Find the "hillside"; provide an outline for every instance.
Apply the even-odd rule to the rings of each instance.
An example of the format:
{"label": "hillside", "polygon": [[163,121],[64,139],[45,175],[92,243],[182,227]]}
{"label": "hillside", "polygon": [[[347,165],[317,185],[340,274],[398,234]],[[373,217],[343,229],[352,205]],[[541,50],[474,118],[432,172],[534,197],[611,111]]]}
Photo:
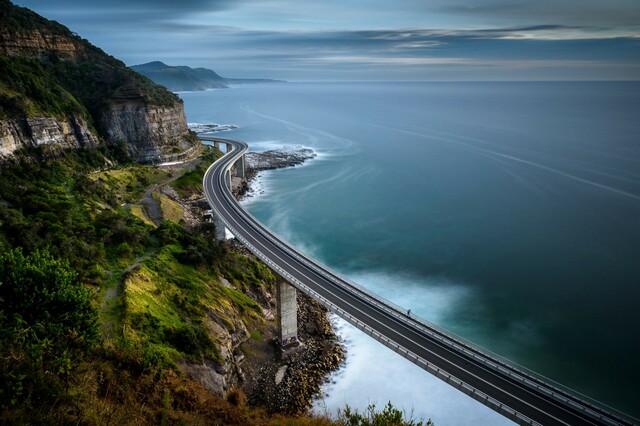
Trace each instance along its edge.
{"label": "hillside", "polygon": [[283,82],[278,80],[264,79],[244,79],[226,78],[219,75],[212,70],[205,68],[192,68],[185,66],[170,66],[159,61],[155,61],[144,64],[131,66],[132,69],[174,92],[181,91],[198,91],[216,88],[225,88],[232,84],[245,84],[266,83]]}
{"label": "hillside", "polygon": [[[305,343],[301,357],[278,361],[275,348],[275,274],[236,244],[215,241],[213,224],[200,220],[207,208],[200,203],[202,175],[207,166],[222,153],[207,148],[201,157],[169,168],[135,164],[95,171],[105,161],[102,153],[95,150],[67,151],[61,156],[40,161],[10,161],[0,169],[0,371],[0,424],[122,424],[319,425],[418,424],[398,421],[403,415],[389,407],[367,416],[382,418],[376,423],[363,421],[367,418],[347,410],[340,419],[283,417],[279,413],[300,415],[327,372],[327,357],[335,357],[337,348],[324,311],[309,299],[299,298],[300,335]],[[274,379],[283,361],[289,368],[279,384]],[[302,363],[312,374],[295,367]]]}
{"label": "hillside", "polygon": [[8,0],[0,0],[0,159],[11,156],[18,151],[37,148],[49,156],[65,148],[95,148],[101,145],[120,145],[138,161],[152,162],[175,157],[197,145],[195,139],[188,131],[181,100],[175,95],[125,66],[122,62],[112,57],[57,22],[48,20],[25,8],[15,6]]}

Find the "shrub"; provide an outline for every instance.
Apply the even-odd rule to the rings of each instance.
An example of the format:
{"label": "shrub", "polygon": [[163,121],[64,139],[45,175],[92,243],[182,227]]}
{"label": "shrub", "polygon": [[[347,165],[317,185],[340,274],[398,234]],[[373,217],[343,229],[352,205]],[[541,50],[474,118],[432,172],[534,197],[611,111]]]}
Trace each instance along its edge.
{"label": "shrub", "polygon": [[347,405],[344,410],[340,411],[338,417],[338,424],[345,426],[433,426],[433,422],[429,419],[426,423],[421,420],[417,422],[412,417],[406,418],[404,413],[400,410],[396,408],[389,402],[381,411],[377,411],[375,404],[369,405],[365,413],[359,413],[358,410],[353,410]]}
{"label": "shrub", "polygon": [[90,291],[77,282],[75,272],[65,263],[57,260],[46,253],[35,252],[28,256],[24,256],[21,249],[14,249],[0,255],[0,368],[0,401],[7,401],[6,395],[12,395],[11,404],[17,404],[24,388],[30,388],[24,395],[42,392],[51,392],[56,378],[65,380],[78,357],[92,349],[98,341],[97,313],[91,302],[92,296]]}
{"label": "shrub", "polygon": [[247,401],[247,397],[243,390],[239,388],[233,388],[227,393],[226,398],[228,402],[237,407],[242,408],[246,406]]}

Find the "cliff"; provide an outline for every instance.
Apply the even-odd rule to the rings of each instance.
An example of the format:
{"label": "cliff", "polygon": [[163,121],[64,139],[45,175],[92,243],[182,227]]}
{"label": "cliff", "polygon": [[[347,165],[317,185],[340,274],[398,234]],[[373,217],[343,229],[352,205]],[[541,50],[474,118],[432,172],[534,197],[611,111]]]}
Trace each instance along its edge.
{"label": "cliff", "polygon": [[159,61],[155,61],[144,64],[131,66],[131,68],[136,71],[152,80],[158,84],[162,85],[173,91],[198,91],[216,88],[226,88],[231,84],[243,84],[266,83],[282,82],[283,81],[268,79],[244,79],[226,78],[221,76],[212,70],[205,68],[191,68],[187,66],[170,66]]}
{"label": "cliff", "polygon": [[124,146],[131,157],[138,162],[157,162],[184,156],[199,145],[187,127],[182,102],[177,96],[125,66],[122,62],[112,57],[60,24],[46,19],[27,9],[14,6],[7,0],[0,0],[0,159],[13,156],[22,149],[47,147],[51,149],[94,148],[102,144]]}

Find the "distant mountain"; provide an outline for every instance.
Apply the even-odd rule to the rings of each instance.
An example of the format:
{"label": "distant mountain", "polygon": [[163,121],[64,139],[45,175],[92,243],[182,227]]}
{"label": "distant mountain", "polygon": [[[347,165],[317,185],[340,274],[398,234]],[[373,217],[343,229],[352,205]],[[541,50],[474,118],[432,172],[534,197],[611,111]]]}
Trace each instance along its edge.
{"label": "distant mountain", "polygon": [[159,61],[155,61],[139,65],[135,65],[130,68],[147,77],[156,83],[164,86],[172,91],[194,91],[205,90],[213,88],[225,88],[232,84],[243,84],[264,83],[283,82],[278,80],[264,79],[242,79],[226,78],[221,76],[212,70],[205,68],[193,68],[186,66],[171,66]]}

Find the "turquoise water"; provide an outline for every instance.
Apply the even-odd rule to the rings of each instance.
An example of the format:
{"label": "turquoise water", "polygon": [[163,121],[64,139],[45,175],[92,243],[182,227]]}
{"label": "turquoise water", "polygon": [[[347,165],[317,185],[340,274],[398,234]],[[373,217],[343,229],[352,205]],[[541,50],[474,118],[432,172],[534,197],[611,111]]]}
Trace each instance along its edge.
{"label": "turquoise water", "polygon": [[297,246],[342,273],[429,320],[547,376],[639,417],[640,392],[634,387],[640,380],[640,198],[640,83],[561,82],[555,83],[297,83],[243,86],[227,90],[182,94],[189,122],[236,124],[239,128],[224,135],[246,140],[255,151],[278,145],[305,145],[319,152],[319,158],[301,167],[267,173],[261,178],[266,192],[246,204],[255,216]]}

